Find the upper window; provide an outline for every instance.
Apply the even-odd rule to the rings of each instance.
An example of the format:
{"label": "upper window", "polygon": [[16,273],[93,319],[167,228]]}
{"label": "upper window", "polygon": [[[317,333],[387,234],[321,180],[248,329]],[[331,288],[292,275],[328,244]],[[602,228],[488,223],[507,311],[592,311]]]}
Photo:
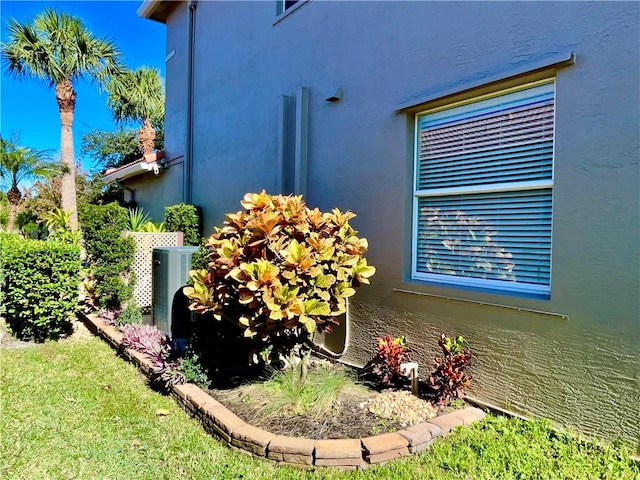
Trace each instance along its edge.
{"label": "upper window", "polygon": [[416,130],[412,275],[414,279],[465,286],[549,296],[550,292],[555,85],[553,80],[546,80],[421,113],[416,116]]}
{"label": "upper window", "polygon": [[294,6],[298,3],[299,3],[299,0],[278,0],[277,3],[277,14],[279,15],[284,12],[288,10]]}

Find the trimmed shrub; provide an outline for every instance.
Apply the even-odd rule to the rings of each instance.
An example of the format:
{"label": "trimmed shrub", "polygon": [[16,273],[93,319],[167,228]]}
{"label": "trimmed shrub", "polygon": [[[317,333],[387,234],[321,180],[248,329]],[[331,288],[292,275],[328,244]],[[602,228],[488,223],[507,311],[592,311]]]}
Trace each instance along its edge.
{"label": "trimmed shrub", "polygon": [[142,324],[142,312],[133,299],[129,301],[126,307],[120,314],[115,321],[115,325],[120,326],[130,324]]}
{"label": "trimmed shrub", "polygon": [[164,227],[167,232],[183,232],[184,236],[183,241],[184,245],[196,246],[200,244],[202,235],[201,232],[200,218],[196,207],[188,204],[182,203],[165,207],[165,223]]}
{"label": "trimmed shrub", "polygon": [[402,336],[394,338],[388,335],[377,338],[376,355],[363,370],[363,375],[372,377],[377,385],[383,388],[388,388],[392,387],[397,388],[401,387],[407,383],[407,377],[401,370],[401,365],[409,360],[411,349],[408,347],[406,337]]}
{"label": "trimmed shrub", "polygon": [[470,386],[472,378],[467,372],[470,366],[471,360],[471,353],[469,349],[463,347],[465,341],[462,336],[458,336],[454,339],[442,334],[438,342],[443,354],[443,358],[437,357],[433,359],[433,370],[430,375],[427,382],[432,394],[439,405],[447,405],[456,399],[464,397],[464,390]]}
{"label": "trimmed shrub", "polygon": [[133,238],[122,236],[122,231],[126,230],[129,218],[128,210],[114,202],[106,205],[87,205],[80,212],[80,221],[87,258],[90,268],[90,273],[95,282],[95,296],[99,305],[105,308],[119,308],[122,303],[130,299],[133,293],[134,277],[131,271],[135,250],[135,242]]}
{"label": "trimmed shrub", "polygon": [[0,289],[2,293],[0,300],[0,312],[5,318],[9,327],[18,338],[39,341],[58,338],[72,332],[72,322],[78,309],[78,298],[80,259],[79,246],[61,242],[20,239],[14,236],[2,235],[0,241]]}
{"label": "trimmed shrub", "polygon": [[244,336],[257,339],[264,361],[274,361],[282,354],[288,354],[296,347],[307,342],[310,334],[318,330],[327,330],[338,323],[337,317],[346,311],[346,299],[354,294],[357,287],[367,283],[376,270],[362,257],[368,246],[366,239],[358,237],[349,222],[356,214],[335,209],[329,214],[306,206],[301,196],[271,196],[263,192],[259,194],[247,194],[241,203],[246,210],[226,215],[225,227],[216,229],[206,245],[210,249],[208,269],[191,271],[193,286],[184,288],[185,295],[192,300],[190,308],[198,312],[211,312],[217,320],[224,318],[240,326],[244,331]]}
{"label": "trimmed shrub", "polygon": [[191,261],[191,269],[196,270],[208,269],[209,259],[211,252],[211,248],[207,246],[208,240],[204,239],[201,243],[197,251],[193,253]]}

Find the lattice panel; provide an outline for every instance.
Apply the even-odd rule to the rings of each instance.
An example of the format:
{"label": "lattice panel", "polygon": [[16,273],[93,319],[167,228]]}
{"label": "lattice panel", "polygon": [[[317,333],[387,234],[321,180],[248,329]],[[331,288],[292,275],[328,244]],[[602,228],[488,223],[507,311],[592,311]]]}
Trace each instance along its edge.
{"label": "lattice panel", "polygon": [[153,267],[152,260],[153,248],[160,247],[183,246],[183,236],[182,232],[168,232],[158,233],[136,232],[125,232],[127,236],[133,237],[136,244],[136,251],[134,256],[133,271],[136,277],[136,283],[134,289],[134,297],[138,305],[144,313],[150,313],[152,304],[152,283]]}

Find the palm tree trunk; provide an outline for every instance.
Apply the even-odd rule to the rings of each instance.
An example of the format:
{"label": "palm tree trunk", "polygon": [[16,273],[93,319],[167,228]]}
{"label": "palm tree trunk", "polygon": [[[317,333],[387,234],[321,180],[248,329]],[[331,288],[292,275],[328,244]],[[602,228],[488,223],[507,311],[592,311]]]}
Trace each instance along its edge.
{"label": "palm tree trunk", "polygon": [[75,178],[76,176],[76,171],[74,155],[73,134],[72,128],[74,116],[76,97],[72,82],[68,79],[56,85],[56,98],[58,102],[61,124],[61,161],[67,167],[67,171],[62,177],[61,193],[62,199],[62,209],[71,212],[71,216],[69,220],[69,227],[73,230],[77,230],[78,226],[76,188]]}
{"label": "palm tree trunk", "polygon": [[9,207],[9,211],[7,227],[7,232],[13,232],[13,231],[15,227],[15,219],[17,210],[17,206],[10,203]]}
{"label": "palm tree trunk", "polygon": [[148,154],[153,153],[154,149],[155,140],[156,134],[155,129],[150,119],[145,119],[142,126],[138,132],[138,140],[144,155]]}
{"label": "palm tree trunk", "polygon": [[15,219],[17,211],[22,195],[15,181],[7,193],[7,199],[9,202],[9,214],[7,226],[7,231],[11,233],[14,229],[15,223]]}

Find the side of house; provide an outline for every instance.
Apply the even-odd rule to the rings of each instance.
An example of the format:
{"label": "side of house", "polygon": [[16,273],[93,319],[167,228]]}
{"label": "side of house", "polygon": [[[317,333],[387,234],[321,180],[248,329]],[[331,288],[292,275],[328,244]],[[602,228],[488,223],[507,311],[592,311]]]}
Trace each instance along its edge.
{"label": "side of house", "polygon": [[142,13],[167,24],[166,174],[174,172],[170,191],[203,207],[206,232],[223,220],[224,212],[237,211],[243,193],[255,191],[304,193],[308,204],[325,210],[335,206],[356,211],[355,227],[370,241],[369,261],[379,269],[370,286],[359,291],[351,308],[352,338],[346,360],[362,364],[370,356],[376,335],[406,335],[419,353],[423,371],[427,370],[440,332],[464,335],[474,353],[474,397],[516,411],[543,416],[585,432],[639,443],[640,302],[639,145],[640,79],[638,3],[626,2],[311,2],[209,2],[144,2]]}

